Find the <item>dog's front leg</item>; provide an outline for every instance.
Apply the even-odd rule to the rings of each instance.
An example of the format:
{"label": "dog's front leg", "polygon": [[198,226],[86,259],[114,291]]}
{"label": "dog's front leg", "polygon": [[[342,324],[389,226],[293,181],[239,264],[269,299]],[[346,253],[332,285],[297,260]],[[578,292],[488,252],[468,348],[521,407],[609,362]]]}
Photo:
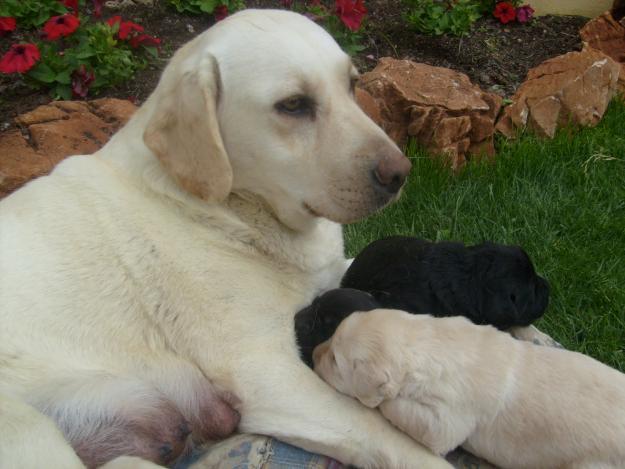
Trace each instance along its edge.
{"label": "dog's front leg", "polygon": [[235,371],[240,391],[235,391],[242,399],[240,431],[269,435],[310,451],[330,456],[346,464],[351,464],[364,468],[452,468],[445,460],[434,455],[428,450],[394,427],[377,411],[364,407],[354,399],[343,395],[332,389],[295,357],[274,354],[271,358],[266,355],[260,360],[252,358],[256,363],[246,362],[243,368]]}

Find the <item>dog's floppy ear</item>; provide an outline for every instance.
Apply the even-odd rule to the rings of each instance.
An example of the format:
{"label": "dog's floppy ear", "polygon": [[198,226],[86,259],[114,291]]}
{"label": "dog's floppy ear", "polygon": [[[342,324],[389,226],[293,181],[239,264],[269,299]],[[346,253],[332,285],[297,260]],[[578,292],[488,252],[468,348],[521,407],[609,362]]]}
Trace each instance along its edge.
{"label": "dog's floppy ear", "polygon": [[163,89],[155,97],[155,109],[147,124],[143,137],[145,144],[157,157],[166,170],[182,188],[200,198],[209,201],[221,201],[229,194],[232,184],[232,169],[221,136],[216,113],[220,90],[220,80],[218,64],[212,55],[207,53],[192,67],[185,69],[180,62],[170,65],[171,73],[178,73],[178,76],[169,76],[162,84]]}
{"label": "dog's floppy ear", "polygon": [[399,384],[395,381],[391,371],[388,367],[381,363],[377,363],[361,359],[355,359],[353,363],[352,379],[354,395],[364,405],[371,408],[375,408],[387,399],[394,399],[399,394]]}

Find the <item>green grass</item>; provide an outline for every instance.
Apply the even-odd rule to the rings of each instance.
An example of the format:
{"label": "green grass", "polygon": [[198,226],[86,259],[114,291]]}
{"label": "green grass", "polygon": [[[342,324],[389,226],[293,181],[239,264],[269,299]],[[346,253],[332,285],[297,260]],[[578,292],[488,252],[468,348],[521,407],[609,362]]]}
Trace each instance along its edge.
{"label": "green grass", "polygon": [[456,176],[412,144],[407,151],[413,162],[413,170],[400,201],[365,221],[348,227],[346,231],[347,251],[352,256],[371,241],[391,234],[407,234],[432,240],[460,240],[470,245],[486,240],[523,246],[533,260],[538,271],[547,278],[551,286],[551,299],[546,315],[537,325],[568,348],[588,354],[625,372],[625,103],[615,99],[597,128],[561,131],[554,140],[542,140],[526,134],[514,141],[498,140],[498,155],[495,163],[472,163]]}

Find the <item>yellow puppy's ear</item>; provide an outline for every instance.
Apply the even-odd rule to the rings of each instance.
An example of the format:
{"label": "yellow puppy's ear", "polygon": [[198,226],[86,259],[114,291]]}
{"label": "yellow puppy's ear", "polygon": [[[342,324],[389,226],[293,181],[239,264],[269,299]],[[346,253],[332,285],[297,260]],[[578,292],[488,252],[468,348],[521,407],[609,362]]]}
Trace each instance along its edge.
{"label": "yellow puppy's ear", "polygon": [[233,173],[220,132],[216,112],[220,89],[220,80],[218,64],[212,55],[206,53],[203,58],[189,70],[184,70],[181,62],[170,64],[171,73],[162,84],[163,89],[156,96],[155,109],[144,131],[143,139],[148,148],[155,154],[166,170],[183,189],[206,201],[220,201],[226,198],[231,189]]}
{"label": "yellow puppy's ear", "polygon": [[376,361],[372,361],[360,359],[355,359],[353,365],[353,371],[352,378],[354,395],[361,403],[370,408],[374,408],[381,404],[383,401],[396,398],[399,393],[399,384],[393,378],[391,370],[385,365]]}

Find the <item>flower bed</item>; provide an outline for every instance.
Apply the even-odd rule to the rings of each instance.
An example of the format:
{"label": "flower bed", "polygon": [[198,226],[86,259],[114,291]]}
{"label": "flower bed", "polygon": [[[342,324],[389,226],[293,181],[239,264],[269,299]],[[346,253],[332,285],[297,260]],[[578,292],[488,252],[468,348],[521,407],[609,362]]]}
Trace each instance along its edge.
{"label": "flower bed", "polygon": [[151,58],[157,57],[160,39],[145,33],[142,26],[115,16],[106,21],[101,21],[102,11],[102,0],[94,0],[92,9],[87,9],[83,0],[8,0],[0,6],[0,27],[3,35],[19,33],[8,49],[0,58],[0,73],[14,76],[26,85],[39,90],[47,90],[53,99],[85,98],[91,88],[95,91],[126,81],[133,76],[136,71],[145,67]]}
{"label": "flower bed", "polygon": [[[449,35],[433,36],[417,32],[410,28],[407,19],[409,4],[398,0],[366,0],[359,2],[293,2],[289,0],[247,0],[247,7],[289,8],[307,13],[330,28],[344,47],[354,53],[354,59],[361,71],[371,70],[381,56],[407,58],[420,62],[452,68],[466,73],[484,89],[509,96],[523,79],[528,69],[548,58],[581,47],[577,31],[586,20],[576,17],[540,17],[523,24],[516,21],[504,25],[490,13],[478,19],[468,34],[458,37]],[[65,96],[71,94],[71,80],[77,78],[77,93],[88,89],[88,96],[108,96],[133,99],[141,103],[155,86],[166,58],[181,45],[215,22],[215,14],[198,16],[179,13],[168,0],[156,0],[153,7],[139,5],[121,10],[113,10],[103,7],[101,18],[93,17],[95,10],[92,0],[80,0],[80,25],[72,35],[48,42],[38,36],[48,18],[69,13],[68,9],[57,0],[44,0],[48,6],[54,4],[57,10],[47,12],[47,17],[39,20],[39,26],[23,27],[19,23],[12,33],[0,38],[0,56],[9,51],[13,43],[33,43],[39,46],[43,61],[47,56],[43,46],[58,46],[62,43],[65,47],[87,27],[107,28],[104,32],[111,35],[118,52],[125,50],[142,61],[122,80],[113,80],[106,86],[100,86],[106,76],[94,69],[93,81],[89,82],[92,69],[87,62],[83,71],[78,63],[69,73],[70,83],[67,83],[67,74],[54,75],[65,82]],[[5,127],[17,113],[24,112],[50,100],[49,92],[55,88],[44,82],[39,88],[28,87],[30,81],[16,79],[17,75],[0,75],[0,114]],[[142,45],[138,55],[130,42],[114,35],[114,28],[103,20],[120,15],[123,22],[130,22],[142,27],[143,31],[131,29],[130,34],[136,39],[141,34],[158,34],[161,44],[159,56],[154,58]],[[128,72],[130,67],[109,67],[115,72]],[[43,78],[50,80],[52,74],[44,74]],[[0,20],[0,36],[4,24]]]}

